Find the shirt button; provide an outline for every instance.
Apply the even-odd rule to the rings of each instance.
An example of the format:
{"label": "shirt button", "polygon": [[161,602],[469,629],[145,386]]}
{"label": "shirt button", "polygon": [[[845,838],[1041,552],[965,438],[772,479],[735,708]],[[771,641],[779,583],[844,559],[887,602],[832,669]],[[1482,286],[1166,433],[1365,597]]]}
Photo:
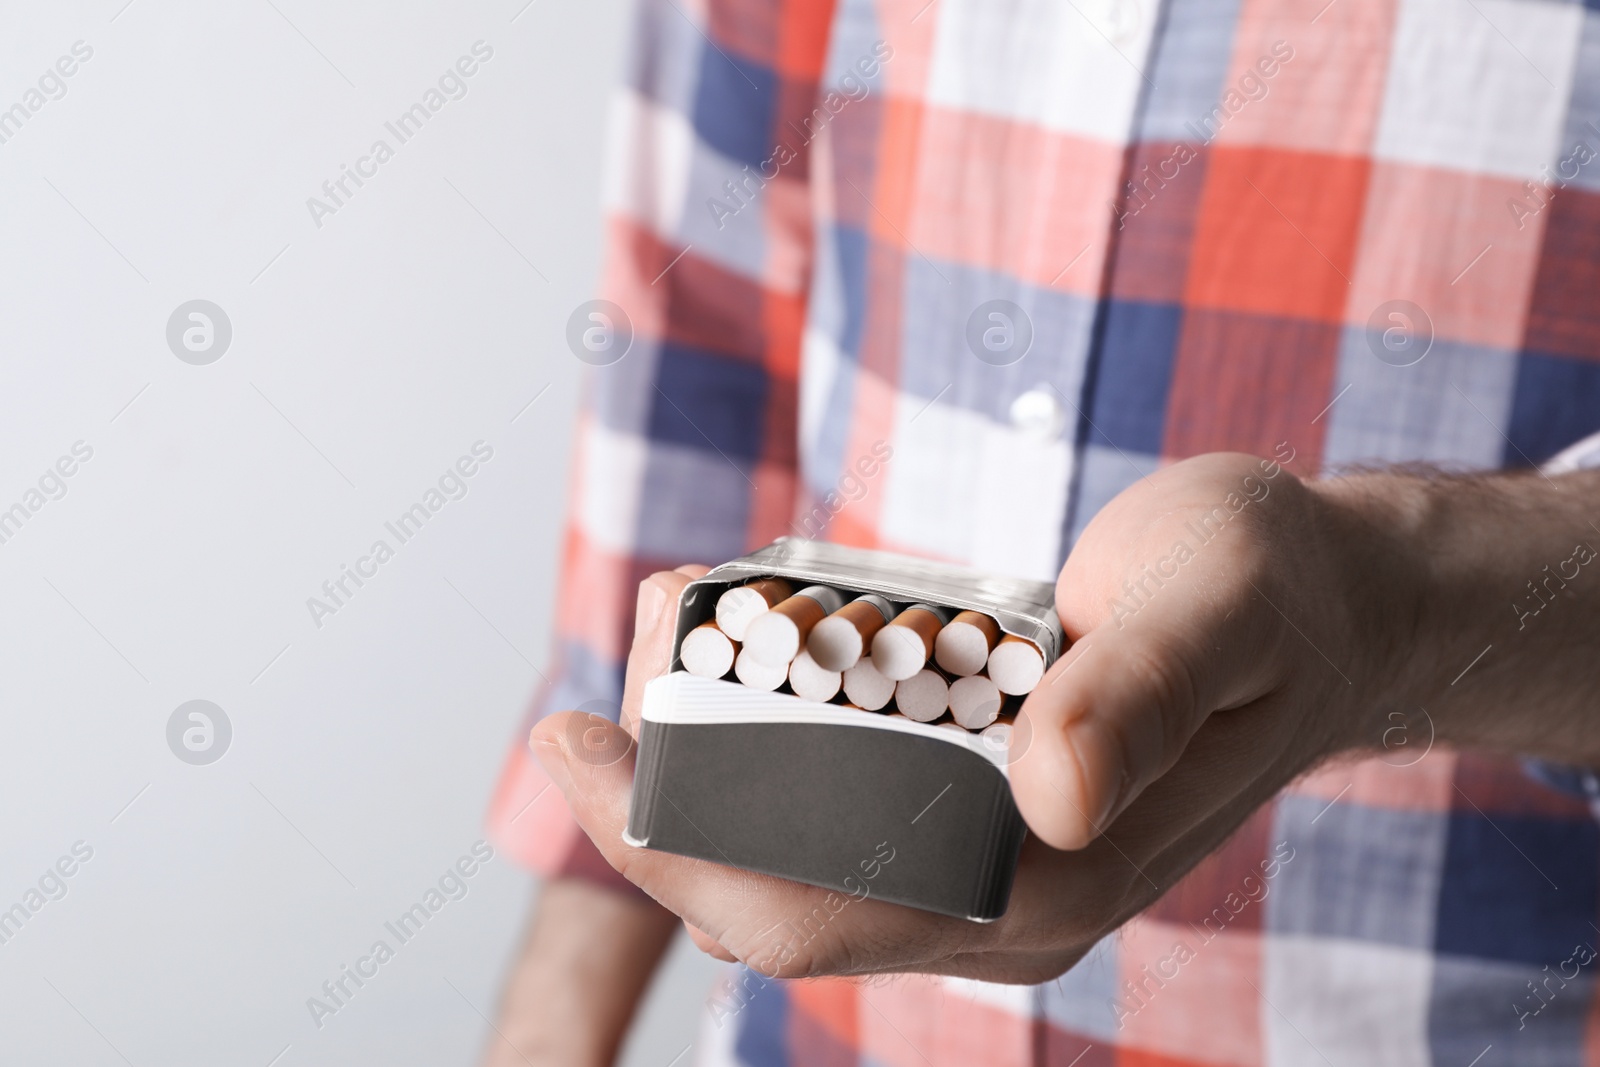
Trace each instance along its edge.
{"label": "shirt button", "polygon": [[1011,404],[1009,413],[1012,426],[1025,435],[1041,442],[1057,440],[1064,431],[1066,423],[1065,413],[1057,391],[1046,385],[1041,385],[1018,396]]}

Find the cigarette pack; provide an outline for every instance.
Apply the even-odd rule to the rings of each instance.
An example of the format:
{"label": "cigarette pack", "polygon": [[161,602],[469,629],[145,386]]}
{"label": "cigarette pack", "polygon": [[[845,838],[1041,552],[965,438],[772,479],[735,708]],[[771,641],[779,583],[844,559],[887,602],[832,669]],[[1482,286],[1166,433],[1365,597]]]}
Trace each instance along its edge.
{"label": "cigarette pack", "polygon": [[1031,640],[1052,663],[1064,645],[1052,585],[892,554],[787,538],[715,569],[686,588],[680,600],[672,672],[649,682],[644,694],[637,766],[626,838],[630,844],[695,857],[839,891],[856,899],[870,897],[981,922],[998,918],[1006,908],[1025,827],[1010,791],[1008,764],[1015,748],[947,724],[937,725],[687,674],[676,658],[685,636],[713,616],[717,599],[727,589],[763,577],[782,577],[800,585],[826,585],[848,595],[873,593],[902,604],[920,603],[988,613],[1005,633]]}

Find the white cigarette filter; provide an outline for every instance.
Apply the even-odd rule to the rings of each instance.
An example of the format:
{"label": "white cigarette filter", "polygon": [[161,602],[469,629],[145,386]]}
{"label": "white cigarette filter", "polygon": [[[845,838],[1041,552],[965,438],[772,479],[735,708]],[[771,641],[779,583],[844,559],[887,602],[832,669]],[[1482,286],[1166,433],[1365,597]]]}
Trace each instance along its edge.
{"label": "white cigarette filter", "polygon": [[717,624],[724,634],[734,641],[744,641],[748,626],[755,619],[793,594],[793,585],[783,578],[769,578],[759,580],[727,590],[718,599],[715,615]]}
{"label": "white cigarette filter", "polygon": [[747,646],[737,654],[734,665],[735,676],[741,684],[751,688],[769,691],[777,690],[787,678],[787,666],[771,666],[751,657]]}
{"label": "white cigarette filter", "polygon": [[805,588],[777,604],[751,622],[745,632],[743,655],[749,655],[768,665],[784,670],[799,652],[808,636],[817,623],[843,606],[843,597],[839,592],[826,586],[814,585]]}
{"label": "white cigarette filter", "polygon": [[1001,691],[990,678],[980,673],[956,679],[949,687],[949,705],[952,716],[956,723],[968,730],[981,730],[996,721],[1003,702]]}
{"label": "white cigarette filter", "polygon": [[806,647],[815,662],[827,670],[843,671],[855,665],[867,650],[874,635],[885,626],[894,615],[894,608],[888,600],[875,594],[864,594],[817,623],[808,637]]}
{"label": "white cigarette filter", "polygon": [[840,691],[842,680],[841,672],[829,670],[819,665],[809,651],[801,651],[789,666],[788,678],[793,692],[803,699],[821,702],[828,702]]}
{"label": "white cigarette filter", "polygon": [[886,707],[895,694],[896,683],[879,672],[870,658],[863,658],[842,673],[842,686],[847,698],[854,704],[867,711],[878,711]]}
{"label": "white cigarette filter", "polygon": [[937,636],[949,616],[947,610],[924,604],[915,604],[905,609],[888,625],[879,630],[872,640],[872,658],[875,666],[886,677],[895,681],[909,679],[924,668],[932,656]]}
{"label": "white cigarette filter", "polygon": [[701,677],[719,679],[727,675],[733,667],[738,648],[736,644],[726,636],[714,621],[709,621],[693,629],[684,639],[680,648],[680,658],[685,669],[690,673]]}
{"label": "white cigarette filter", "polygon": [[895,692],[895,700],[898,710],[909,718],[921,722],[931,722],[941,717],[949,705],[949,685],[938,672],[924,668],[911,677],[897,682]]}
{"label": "white cigarette filter", "polygon": [[935,659],[939,667],[951,674],[962,677],[975,675],[984,669],[991,652],[1000,640],[1001,632],[996,620],[981,612],[965,610],[958,613],[939,633],[935,642]]}
{"label": "white cigarette filter", "polygon": [[1043,654],[1031,641],[1012,635],[1006,635],[995,647],[988,659],[988,674],[1001,692],[1010,695],[1024,695],[1032,691],[1041,680],[1045,667]]}

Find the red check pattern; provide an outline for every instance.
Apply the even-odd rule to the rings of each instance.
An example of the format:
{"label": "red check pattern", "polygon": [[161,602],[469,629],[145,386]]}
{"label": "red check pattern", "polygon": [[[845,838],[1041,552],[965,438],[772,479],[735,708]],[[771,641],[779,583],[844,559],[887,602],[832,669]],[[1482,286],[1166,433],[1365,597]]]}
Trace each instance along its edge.
{"label": "red check pattern", "polygon": [[[1097,0],[1090,2],[644,0],[615,113],[605,297],[625,308],[636,337],[625,359],[594,371],[579,428],[555,685],[536,707],[616,708],[637,582],[651,570],[721,561],[809,523],[826,537],[1050,579],[1088,518],[1145,470],[1219,448],[1293,456],[1302,475],[1363,463],[1424,461],[1480,469],[1537,464],[1600,426],[1600,15],[1585,4],[1527,0]],[[1593,947],[1600,939],[1600,832],[1590,811],[1594,777],[1443,751],[1409,735],[1378,760],[1319,770],[1260,811],[1225,847],[1058,982],[1026,989],[914,976],[887,982],[769,983],[747,974],[712,999],[701,1062],[758,1065],[1147,1065],[1600,1063]],[[619,885],[516,739],[489,817],[499,843],[544,873]],[[972,317],[992,299],[1017,306],[1028,348],[985,356],[970,343]],[[894,456],[871,480],[850,473],[880,440]]]}

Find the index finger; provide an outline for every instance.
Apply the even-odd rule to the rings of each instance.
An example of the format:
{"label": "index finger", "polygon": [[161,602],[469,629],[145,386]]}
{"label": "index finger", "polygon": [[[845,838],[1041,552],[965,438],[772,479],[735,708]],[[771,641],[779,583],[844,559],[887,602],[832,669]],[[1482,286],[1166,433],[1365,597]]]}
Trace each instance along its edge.
{"label": "index finger", "polygon": [[707,566],[693,564],[652,574],[640,584],[637,598],[634,637],[628,658],[621,710],[622,725],[637,739],[644,684],[669,672],[672,661],[672,646],[676,628],[678,602],[686,585],[710,571]]}

